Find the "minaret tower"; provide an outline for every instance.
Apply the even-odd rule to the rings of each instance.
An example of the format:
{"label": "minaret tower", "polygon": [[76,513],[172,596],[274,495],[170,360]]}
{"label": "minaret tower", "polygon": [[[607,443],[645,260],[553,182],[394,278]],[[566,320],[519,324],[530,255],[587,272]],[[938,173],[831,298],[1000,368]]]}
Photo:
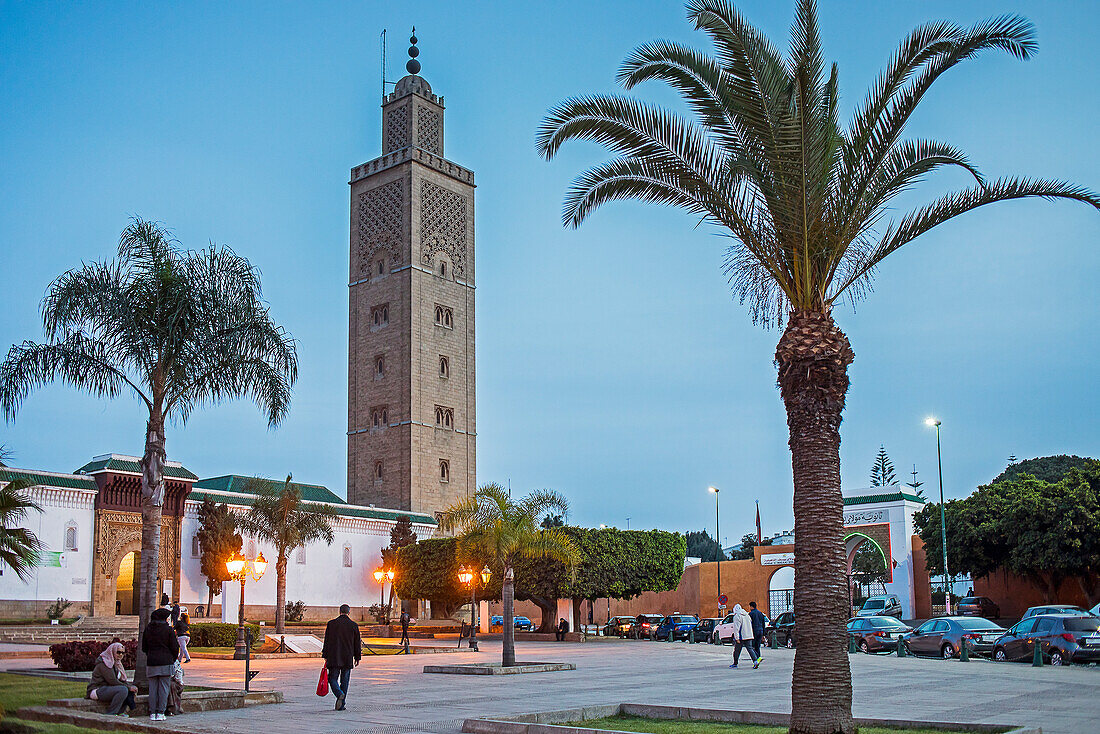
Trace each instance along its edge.
{"label": "minaret tower", "polygon": [[351,169],[348,501],[434,514],[475,491],[474,259],[474,173],[444,158],[444,101],[419,74],[417,39],[414,28],[406,68],[409,72],[382,101],[382,156]]}

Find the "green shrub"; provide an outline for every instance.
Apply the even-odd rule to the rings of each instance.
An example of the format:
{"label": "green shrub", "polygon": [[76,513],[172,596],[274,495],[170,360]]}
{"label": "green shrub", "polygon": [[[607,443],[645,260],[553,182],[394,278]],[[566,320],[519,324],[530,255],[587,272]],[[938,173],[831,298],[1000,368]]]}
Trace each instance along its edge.
{"label": "green shrub", "polygon": [[72,606],[73,603],[63,598],[58,598],[55,603],[47,607],[46,613],[48,620],[60,620],[68,607]]}
{"label": "green shrub", "polygon": [[[189,630],[191,637],[189,647],[232,647],[236,645],[238,625],[229,623],[201,622],[190,624]],[[259,625],[247,624],[246,628],[252,631],[254,643],[261,643],[263,639]]]}

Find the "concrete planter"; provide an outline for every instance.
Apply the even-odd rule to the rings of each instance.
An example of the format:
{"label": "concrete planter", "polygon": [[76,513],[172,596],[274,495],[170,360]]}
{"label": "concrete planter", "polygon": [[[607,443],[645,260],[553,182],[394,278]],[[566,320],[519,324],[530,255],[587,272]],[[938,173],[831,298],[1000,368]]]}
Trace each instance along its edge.
{"label": "concrete planter", "polygon": [[571,663],[523,662],[519,662],[513,666],[505,667],[500,664],[484,664],[480,663],[453,665],[425,665],[423,671],[425,673],[433,673],[467,675],[512,675],[516,674],[550,672],[568,670],[576,670],[576,665]]}

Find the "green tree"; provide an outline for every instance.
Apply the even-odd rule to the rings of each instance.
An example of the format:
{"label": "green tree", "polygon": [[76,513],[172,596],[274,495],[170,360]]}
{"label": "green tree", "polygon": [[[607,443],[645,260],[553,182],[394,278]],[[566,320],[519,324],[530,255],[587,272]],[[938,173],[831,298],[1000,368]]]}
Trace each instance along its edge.
{"label": "green tree", "polygon": [[884,584],[887,579],[887,571],[883,554],[871,541],[864,541],[857,548],[853,558],[851,570],[853,578],[858,582],[865,585],[876,582]]}
{"label": "green tree", "polygon": [[565,525],[564,517],[561,515],[551,514],[547,514],[542,520],[539,527],[546,528],[561,527]]}
{"label": "green tree", "polygon": [[1057,482],[1067,475],[1073,468],[1080,468],[1085,469],[1100,466],[1100,461],[1091,458],[1072,455],[1056,455],[1016,461],[1011,461],[1004,471],[991,481],[994,483],[1014,479],[1026,474],[1047,482]]}
{"label": "green tree", "polygon": [[[396,554],[399,549],[416,543],[418,537],[412,528],[411,518],[407,515],[398,515],[390,533],[390,544],[381,550],[382,564],[384,569],[391,569],[395,567],[396,559]],[[390,619],[395,589],[391,583],[389,600],[386,606],[386,619]]]}
{"label": "green tree", "polygon": [[[600,205],[624,198],[679,207],[729,238],[726,269],[734,291],[762,324],[786,323],[775,354],[780,392],[787,412],[794,485],[796,573],[816,580],[795,588],[801,635],[792,678],[792,732],[852,732],[851,677],[845,649],[846,567],[842,544],[843,516],[839,461],[840,425],[854,352],[831,312],[841,298],[857,301],[870,289],[873,272],[889,254],[941,223],[988,203],[1027,197],[1067,198],[1100,208],[1100,199],[1086,189],[1060,181],[1021,178],[986,181],[959,149],[938,141],[902,139],[906,124],[936,80],[957,64],[992,48],[1026,60],[1037,50],[1032,25],[1018,16],[1003,16],[966,29],[948,21],[922,25],[905,38],[846,126],[841,124],[838,70],[824,61],[814,0],[798,0],[787,57],[742,17],[729,0],[689,0],[688,16],[714,42],[714,57],[673,41],[657,41],[637,48],[621,67],[618,79],[628,89],[648,80],[664,81],[683,97],[694,118],[618,95],[574,96],[549,112],[537,135],[538,150],[549,159],[570,139],[590,140],[609,147],[616,156],[580,175],[566,194],[563,218],[567,226],[578,226]],[[978,183],[890,220],[895,198],[940,168],[954,166],[972,174]]]}
{"label": "green tree", "polygon": [[740,547],[731,556],[731,560],[750,560],[754,558],[754,548],[759,545],[762,546],[767,546],[772,544],[771,539],[765,538],[759,541],[758,540],[756,533],[746,533],[742,538]]}
{"label": "green tree", "polygon": [[895,475],[895,471],[884,447],[880,445],[880,449],[873,464],[870,476],[870,487],[883,487],[896,485],[898,483]]}
{"label": "green tree", "polygon": [[256,496],[248,512],[237,522],[240,529],[258,539],[273,543],[276,553],[277,592],[275,626],[275,634],[282,634],[285,629],[286,591],[286,569],[290,551],[319,540],[331,545],[334,539],[332,527],[337,512],[330,506],[303,502],[301,488],[292,482],[292,475],[288,475],[281,488],[276,490],[276,483],[268,479],[251,478],[246,486],[246,491]]}
{"label": "green tree", "polygon": [[[58,380],[102,398],[115,398],[125,393],[137,397],[148,411],[144,452],[141,458],[142,540],[139,611],[141,635],[160,594],[157,582],[166,454],[165,421],[173,419],[182,425],[196,408],[234,398],[250,398],[267,414],[269,426],[277,426],[289,412],[292,385],[298,376],[295,341],[271,319],[268,306],[262,301],[258,270],[228,248],[215,246],[199,251],[184,251],[161,225],[137,218],[122,232],[115,261],[85,264],[64,274],[51,284],[41,306],[46,343],[24,342],[11,348],[0,370],[0,405],[7,420],[13,420],[24,399],[36,388]],[[138,650],[137,680],[144,682],[145,656]]]}
{"label": "green tree", "polygon": [[[448,618],[468,600],[469,595],[456,578],[461,565],[457,551],[457,542],[455,538],[423,539],[394,553],[395,585],[399,597],[405,599],[430,599],[433,618]],[[498,592],[485,594],[484,598],[497,598]],[[499,574],[494,572],[493,580],[499,583]]]}
{"label": "green tree", "polygon": [[537,519],[550,512],[567,516],[569,504],[561,494],[547,490],[535,491],[518,502],[512,500],[509,490],[497,484],[491,483],[481,486],[474,495],[449,507],[443,514],[440,524],[442,531],[460,530],[460,544],[476,555],[493,559],[503,571],[502,590],[504,619],[502,664],[509,667],[515,665],[515,649],[513,618],[515,567],[522,558],[553,558],[574,567],[579,558],[575,542],[560,528],[539,528]]}
{"label": "green tree", "polygon": [[200,547],[200,564],[201,572],[207,580],[208,592],[207,615],[209,615],[214,596],[220,595],[223,583],[232,579],[226,567],[226,561],[234,554],[241,550],[243,541],[238,531],[235,517],[226,504],[218,504],[206,497],[201,503],[198,514],[199,528],[197,535]]}
{"label": "green tree", "polygon": [[685,534],[687,556],[701,559],[705,562],[727,560],[727,557],[720,545],[705,529],[701,531],[690,531]]}

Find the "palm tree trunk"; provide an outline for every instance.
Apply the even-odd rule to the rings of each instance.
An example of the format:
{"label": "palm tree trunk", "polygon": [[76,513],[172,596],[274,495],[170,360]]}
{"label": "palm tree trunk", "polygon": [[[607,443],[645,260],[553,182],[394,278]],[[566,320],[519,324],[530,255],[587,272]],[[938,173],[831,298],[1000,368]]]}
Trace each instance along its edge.
{"label": "palm tree trunk", "polygon": [[159,585],[158,580],[162,508],[164,495],[164,470],[166,459],[164,424],[163,417],[154,412],[150,416],[147,426],[147,435],[144,454],[141,461],[142,479],[142,544],[140,574],[139,617],[139,642],[135,675],[136,684],[144,688],[146,681],[146,657],[141,651],[140,641],[153,610],[158,606]]}
{"label": "palm tree trunk", "polygon": [[843,502],[841,493],[839,452],[841,416],[849,383],[846,370],[854,358],[849,342],[827,313],[809,311],[793,313],[777,348],[776,356],[781,394],[787,411],[794,487],[795,543],[795,574],[794,605],[798,615],[797,645],[792,678],[791,734],[852,734],[855,730],[851,712],[852,691],[845,625],[848,614],[846,567],[843,542]]}
{"label": "palm tree trunk", "polygon": [[502,587],[503,619],[502,639],[503,643],[502,656],[502,666],[507,667],[514,666],[516,662],[515,653],[514,609],[514,571],[510,565],[505,565]]}
{"label": "palm tree trunk", "polygon": [[286,590],[286,581],[287,559],[285,552],[278,556],[276,565],[277,581],[277,596],[275,614],[275,634],[283,634],[285,630]]}

